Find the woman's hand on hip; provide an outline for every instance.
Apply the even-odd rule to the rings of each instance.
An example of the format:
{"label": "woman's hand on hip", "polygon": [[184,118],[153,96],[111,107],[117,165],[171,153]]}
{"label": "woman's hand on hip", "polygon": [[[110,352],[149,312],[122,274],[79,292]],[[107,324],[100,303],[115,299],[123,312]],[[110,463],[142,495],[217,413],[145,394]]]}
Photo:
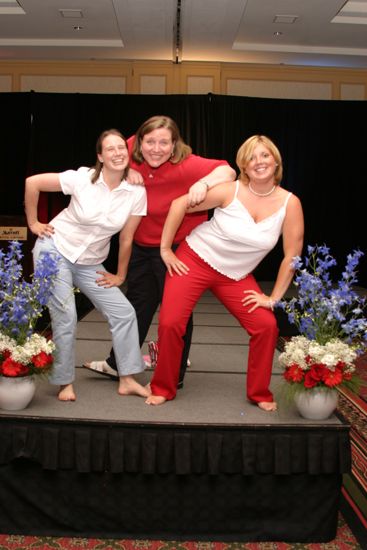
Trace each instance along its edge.
{"label": "woman's hand on hip", "polygon": [[249,307],[249,313],[250,313],[259,307],[263,307],[267,309],[273,310],[274,302],[273,300],[264,294],[259,293],[254,290],[245,290],[244,293],[246,295],[241,301],[243,305]]}
{"label": "woman's hand on hip", "polygon": [[39,238],[50,237],[55,231],[53,226],[49,224],[45,224],[38,221],[34,223],[29,225],[31,232],[39,237]]}
{"label": "woman's hand on hip", "polygon": [[105,288],[118,287],[123,283],[124,279],[123,277],[104,271],[97,271],[97,274],[101,275],[96,281],[97,285]]}
{"label": "woman's hand on hip", "polygon": [[171,277],[175,273],[179,275],[184,275],[188,273],[189,269],[174,253],[171,249],[161,249],[161,255],[162,259],[166,266],[169,274]]}

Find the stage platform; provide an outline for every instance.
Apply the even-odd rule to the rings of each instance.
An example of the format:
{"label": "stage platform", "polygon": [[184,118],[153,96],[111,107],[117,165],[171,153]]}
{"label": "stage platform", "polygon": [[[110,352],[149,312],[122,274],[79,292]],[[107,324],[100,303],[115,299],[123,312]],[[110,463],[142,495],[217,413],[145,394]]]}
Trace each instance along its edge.
{"label": "stage platform", "polygon": [[[83,361],[104,358],[110,347],[108,327],[98,312],[92,310],[78,323],[76,384],[77,402],[61,403],[56,398],[56,390],[45,381],[39,382],[34,400],[25,411],[0,411],[0,533],[25,534],[187,540],[325,542],[335,538],[343,472],[350,472],[349,425],[336,415],[321,423],[302,419],[293,408],[280,407],[276,413],[267,413],[246,401],[245,392],[248,337],[236,322],[209,292],[203,296],[195,311],[193,346],[190,354],[191,366],[176,399],[160,407],[147,406],[142,398],[118,396],[116,382],[82,368]],[[271,387],[276,391],[281,377],[275,360]],[[138,377],[142,383],[149,382],[152,372],[148,369]],[[156,320],[146,340],[156,338]]]}

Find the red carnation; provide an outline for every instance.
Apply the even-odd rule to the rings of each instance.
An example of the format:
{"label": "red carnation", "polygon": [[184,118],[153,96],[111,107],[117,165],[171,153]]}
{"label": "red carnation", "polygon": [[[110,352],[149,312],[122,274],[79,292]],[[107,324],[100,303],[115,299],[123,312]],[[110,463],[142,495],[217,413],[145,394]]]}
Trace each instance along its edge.
{"label": "red carnation", "polygon": [[53,359],[52,355],[46,353],[46,352],[42,351],[36,355],[32,356],[32,361],[33,365],[37,368],[42,368],[52,363]]}
{"label": "red carnation", "polygon": [[336,366],[336,370],[339,370],[342,376],[342,379],[345,380],[351,380],[353,376],[353,373],[349,371],[350,372],[345,372],[344,370],[346,366],[346,363],[342,361],[339,361]]}
{"label": "red carnation", "polygon": [[309,372],[310,372],[310,376],[317,382],[323,380],[326,368],[325,367],[323,364],[313,364]]}
{"label": "red carnation", "polygon": [[341,370],[339,369],[335,369],[335,371],[329,370],[330,369],[325,369],[325,373],[323,379],[324,383],[329,387],[333,387],[338,385],[342,382],[343,378],[343,375]]}
{"label": "red carnation", "polygon": [[23,376],[29,374],[29,367],[26,366],[21,363],[15,361],[9,357],[3,362],[2,367],[2,371],[3,375],[10,377],[14,377]]}
{"label": "red carnation", "polygon": [[4,360],[8,358],[9,356],[10,358],[11,352],[11,351],[7,349],[4,349],[1,353],[3,357]]}
{"label": "red carnation", "polygon": [[304,374],[303,370],[295,363],[288,367],[284,373],[284,378],[289,382],[300,382],[303,380]]}
{"label": "red carnation", "polygon": [[307,388],[312,388],[316,386],[318,382],[312,375],[310,370],[309,372],[306,372],[304,382],[304,386]]}

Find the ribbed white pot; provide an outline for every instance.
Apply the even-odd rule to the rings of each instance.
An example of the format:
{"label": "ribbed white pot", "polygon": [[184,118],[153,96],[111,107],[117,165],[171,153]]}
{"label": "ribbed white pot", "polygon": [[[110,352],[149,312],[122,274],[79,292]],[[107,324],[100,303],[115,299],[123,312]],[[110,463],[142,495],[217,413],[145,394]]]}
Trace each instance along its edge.
{"label": "ribbed white pot", "polygon": [[20,410],[26,408],[31,401],[34,395],[36,387],[35,381],[32,376],[18,377],[8,377],[0,376],[0,408],[7,410]]}
{"label": "ribbed white pot", "polygon": [[307,419],[316,420],[324,420],[330,417],[336,408],[338,403],[338,393],[336,389],[322,390],[316,388],[295,394],[295,402],[296,406],[301,416]]}

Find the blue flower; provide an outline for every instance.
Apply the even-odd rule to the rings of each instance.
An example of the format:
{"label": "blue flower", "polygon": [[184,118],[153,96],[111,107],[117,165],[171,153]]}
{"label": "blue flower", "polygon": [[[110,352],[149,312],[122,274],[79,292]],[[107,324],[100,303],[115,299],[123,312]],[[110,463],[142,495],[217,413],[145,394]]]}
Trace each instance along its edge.
{"label": "blue flower", "polygon": [[333,284],[329,269],[338,264],[330,253],[330,249],[325,245],[308,245],[307,250],[308,256],[303,260],[298,256],[294,258],[292,264],[295,270],[294,283],[298,291],[297,298],[279,301],[278,305],[287,313],[289,322],[297,327],[301,335],[316,341],[320,344],[324,344],[335,338],[341,339],[361,350],[367,341],[367,323],[364,313],[366,309],[366,299],[358,294],[354,287],[358,281],[357,276],[357,269],[359,261],[364,253],[358,249],[347,255],[347,261],[340,280]]}
{"label": "blue flower", "polygon": [[0,251],[0,332],[16,339],[21,345],[33,333],[37,320],[42,314],[51,294],[58,269],[57,262],[49,253],[45,253],[40,256],[34,273],[29,282],[22,279],[23,272],[21,262],[23,256],[21,243],[17,241],[10,241],[7,252]]}

